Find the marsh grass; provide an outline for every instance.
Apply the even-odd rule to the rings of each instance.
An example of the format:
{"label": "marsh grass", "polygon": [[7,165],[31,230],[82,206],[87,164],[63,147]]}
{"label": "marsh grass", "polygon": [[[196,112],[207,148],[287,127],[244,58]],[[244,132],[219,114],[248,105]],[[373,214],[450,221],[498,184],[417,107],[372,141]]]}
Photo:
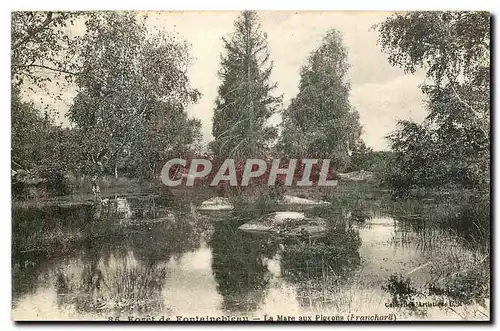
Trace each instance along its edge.
{"label": "marsh grass", "polygon": [[489,298],[490,282],[490,267],[489,254],[480,249],[472,250],[461,245],[447,247],[441,250],[439,254],[434,254],[430,264],[430,271],[432,278],[428,285],[429,294],[437,294],[445,295],[452,299],[464,304],[471,304],[476,303],[483,307],[485,306],[485,300]]}
{"label": "marsh grass", "polygon": [[238,216],[245,219],[249,219],[260,216],[278,209],[278,201],[282,194],[273,191],[275,189],[261,188],[256,188],[245,192],[238,195],[234,195],[229,198],[233,204]]}
{"label": "marsh grass", "polygon": [[57,270],[55,275],[57,292],[61,304],[72,304],[77,311],[93,312],[138,313],[150,313],[154,311],[160,311],[165,308],[163,302],[162,293],[167,273],[166,265],[144,264],[137,260],[132,254],[117,258],[111,256],[109,260],[105,262],[101,260],[96,263],[84,264],[78,268],[67,267]]}
{"label": "marsh grass", "polygon": [[[489,310],[489,297],[479,298],[463,301],[457,300],[457,297],[448,293],[434,292],[431,283],[422,288],[414,285],[411,275],[391,275],[389,279],[380,280],[380,287],[376,289],[360,272],[356,273],[349,278],[346,285],[340,286],[338,275],[326,266],[322,271],[321,277],[305,283],[298,289],[301,305],[312,314],[355,314],[360,316],[377,314],[380,319],[389,314],[395,314],[398,320],[440,319],[457,320],[488,320],[490,315]],[[426,303],[441,303],[445,306],[426,307],[419,306],[417,302]],[[465,285],[462,278],[458,283],[461,288]],[[450,306],[449,302],[454,302],[454,306]],[[450,278],[444,280],[449,283]]]}
{"label": "marsh grass", "polygon": [[[420,316],[428,315],[432,309],[408,305],[414,301],[447,302],[453,301],[454,306],[446,306],[442,308],[463,319],[476,318],[484,319],[489,317],[490,279],[490,271],[489,254],[481,247],[472,248],[464,242],[463,238],[457,235],[444,234],[442,230],[434,232],[432,245],[423,246],[419,233],[410,243],[422,249],[422,253],[426,258],[427,262],[406,272],[402,275],[393,274],[386,281],[382,288],[392,296],[392,303],[397,307],[404,307],[406,312],[411,315]],[[428,281],[421,285],[420,270],[426,270],[429,275]]]}

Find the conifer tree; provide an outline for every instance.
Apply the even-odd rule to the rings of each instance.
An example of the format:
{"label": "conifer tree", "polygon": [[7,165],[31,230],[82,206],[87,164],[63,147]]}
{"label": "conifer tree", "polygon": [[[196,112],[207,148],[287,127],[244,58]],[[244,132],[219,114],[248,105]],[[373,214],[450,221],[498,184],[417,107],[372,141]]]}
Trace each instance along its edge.
{"label": "conifer tree", "polygon": [[270,145],[277,137],[277,128],[267,125],[267,121],[276,111],[281,99],[272,95],[272,91],[276,88],[277,84],[270,82],[273,64],[270,58],[267,42],[267,34],[261,31],[258,14],[252,11],[243,11],[235,22],[235,31],[229,39],[223,38],[225,53],[221,57],[221,67],[219,73],[222,82],[219,87],[213,119],[213,128],[212,133],[215,139],[211,144],[211,149],[217,156],[224,157],[242,158],[264,154],[268,150]]}

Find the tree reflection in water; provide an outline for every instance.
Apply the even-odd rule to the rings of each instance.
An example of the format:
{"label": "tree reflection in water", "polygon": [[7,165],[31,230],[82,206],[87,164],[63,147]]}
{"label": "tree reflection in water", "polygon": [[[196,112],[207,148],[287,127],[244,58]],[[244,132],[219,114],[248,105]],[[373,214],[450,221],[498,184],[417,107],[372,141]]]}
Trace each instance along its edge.
{"label": "tree reflection in water", "polygon": [[264,261],[265,258],[272,258],[277,252],[278,244],[275,239],[264,236],[253,236],[237,230],[239,226],[247,221],[233,213],[232,217],[216,223],[212,238],[209,243],[212,249],[212,268],[217,284],[217,289],[223,298],[223,307],[224,311],[247,313],[254,311],[262,302],[267,292],[271,275]]}
{"label": "tree reflection in water", "polygon": [[317,308],[324,307],[324,304],[332,301],[341,284],[345,283],[360,264],[360,257],[359,250],[361,243],[358,230],[353,229],[344,223],[337,223],[331,227],[325,235],[319,238],[312,238],[304,236],[285,239],[281,256],[281,268],[283,278],[296,285],[297,289],[297,299],[303,307]]}

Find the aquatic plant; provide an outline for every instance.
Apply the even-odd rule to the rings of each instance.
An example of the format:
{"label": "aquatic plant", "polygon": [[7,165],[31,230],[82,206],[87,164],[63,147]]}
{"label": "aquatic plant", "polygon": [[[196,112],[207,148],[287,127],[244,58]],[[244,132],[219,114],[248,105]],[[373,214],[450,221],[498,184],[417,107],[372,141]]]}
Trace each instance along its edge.
{"label": "aquatic plant", "polygon": [[84,264],[80,271],[74,270],[70,267],[57,269],[55,276],[56,280],[55,284],[59,298],[60,304],[70,304],[78,311],[92,312],[139,313],[147,313],[164,308],[161,294],[167,273],[166,266],[154,264],[143,264],[131,254],[117,258],[113,257],[106,263],[102,261]]}

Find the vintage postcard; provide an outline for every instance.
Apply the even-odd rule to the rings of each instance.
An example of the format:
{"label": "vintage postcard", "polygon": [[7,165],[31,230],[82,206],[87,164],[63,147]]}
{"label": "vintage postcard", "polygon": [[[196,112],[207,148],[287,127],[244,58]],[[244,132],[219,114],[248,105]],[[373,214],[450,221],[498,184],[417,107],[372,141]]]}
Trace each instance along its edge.
{"label": "vintage postcard", "polygon": [[16,321],[66,321],[245,322],[308,321],[313,322],[490,321],[491,279],[490,253],[490,13],[478,11],[343,12],[339,11],[121,11],[49,12],[12,11],[11,16],[11,178],[12,207],[12,319]]}

